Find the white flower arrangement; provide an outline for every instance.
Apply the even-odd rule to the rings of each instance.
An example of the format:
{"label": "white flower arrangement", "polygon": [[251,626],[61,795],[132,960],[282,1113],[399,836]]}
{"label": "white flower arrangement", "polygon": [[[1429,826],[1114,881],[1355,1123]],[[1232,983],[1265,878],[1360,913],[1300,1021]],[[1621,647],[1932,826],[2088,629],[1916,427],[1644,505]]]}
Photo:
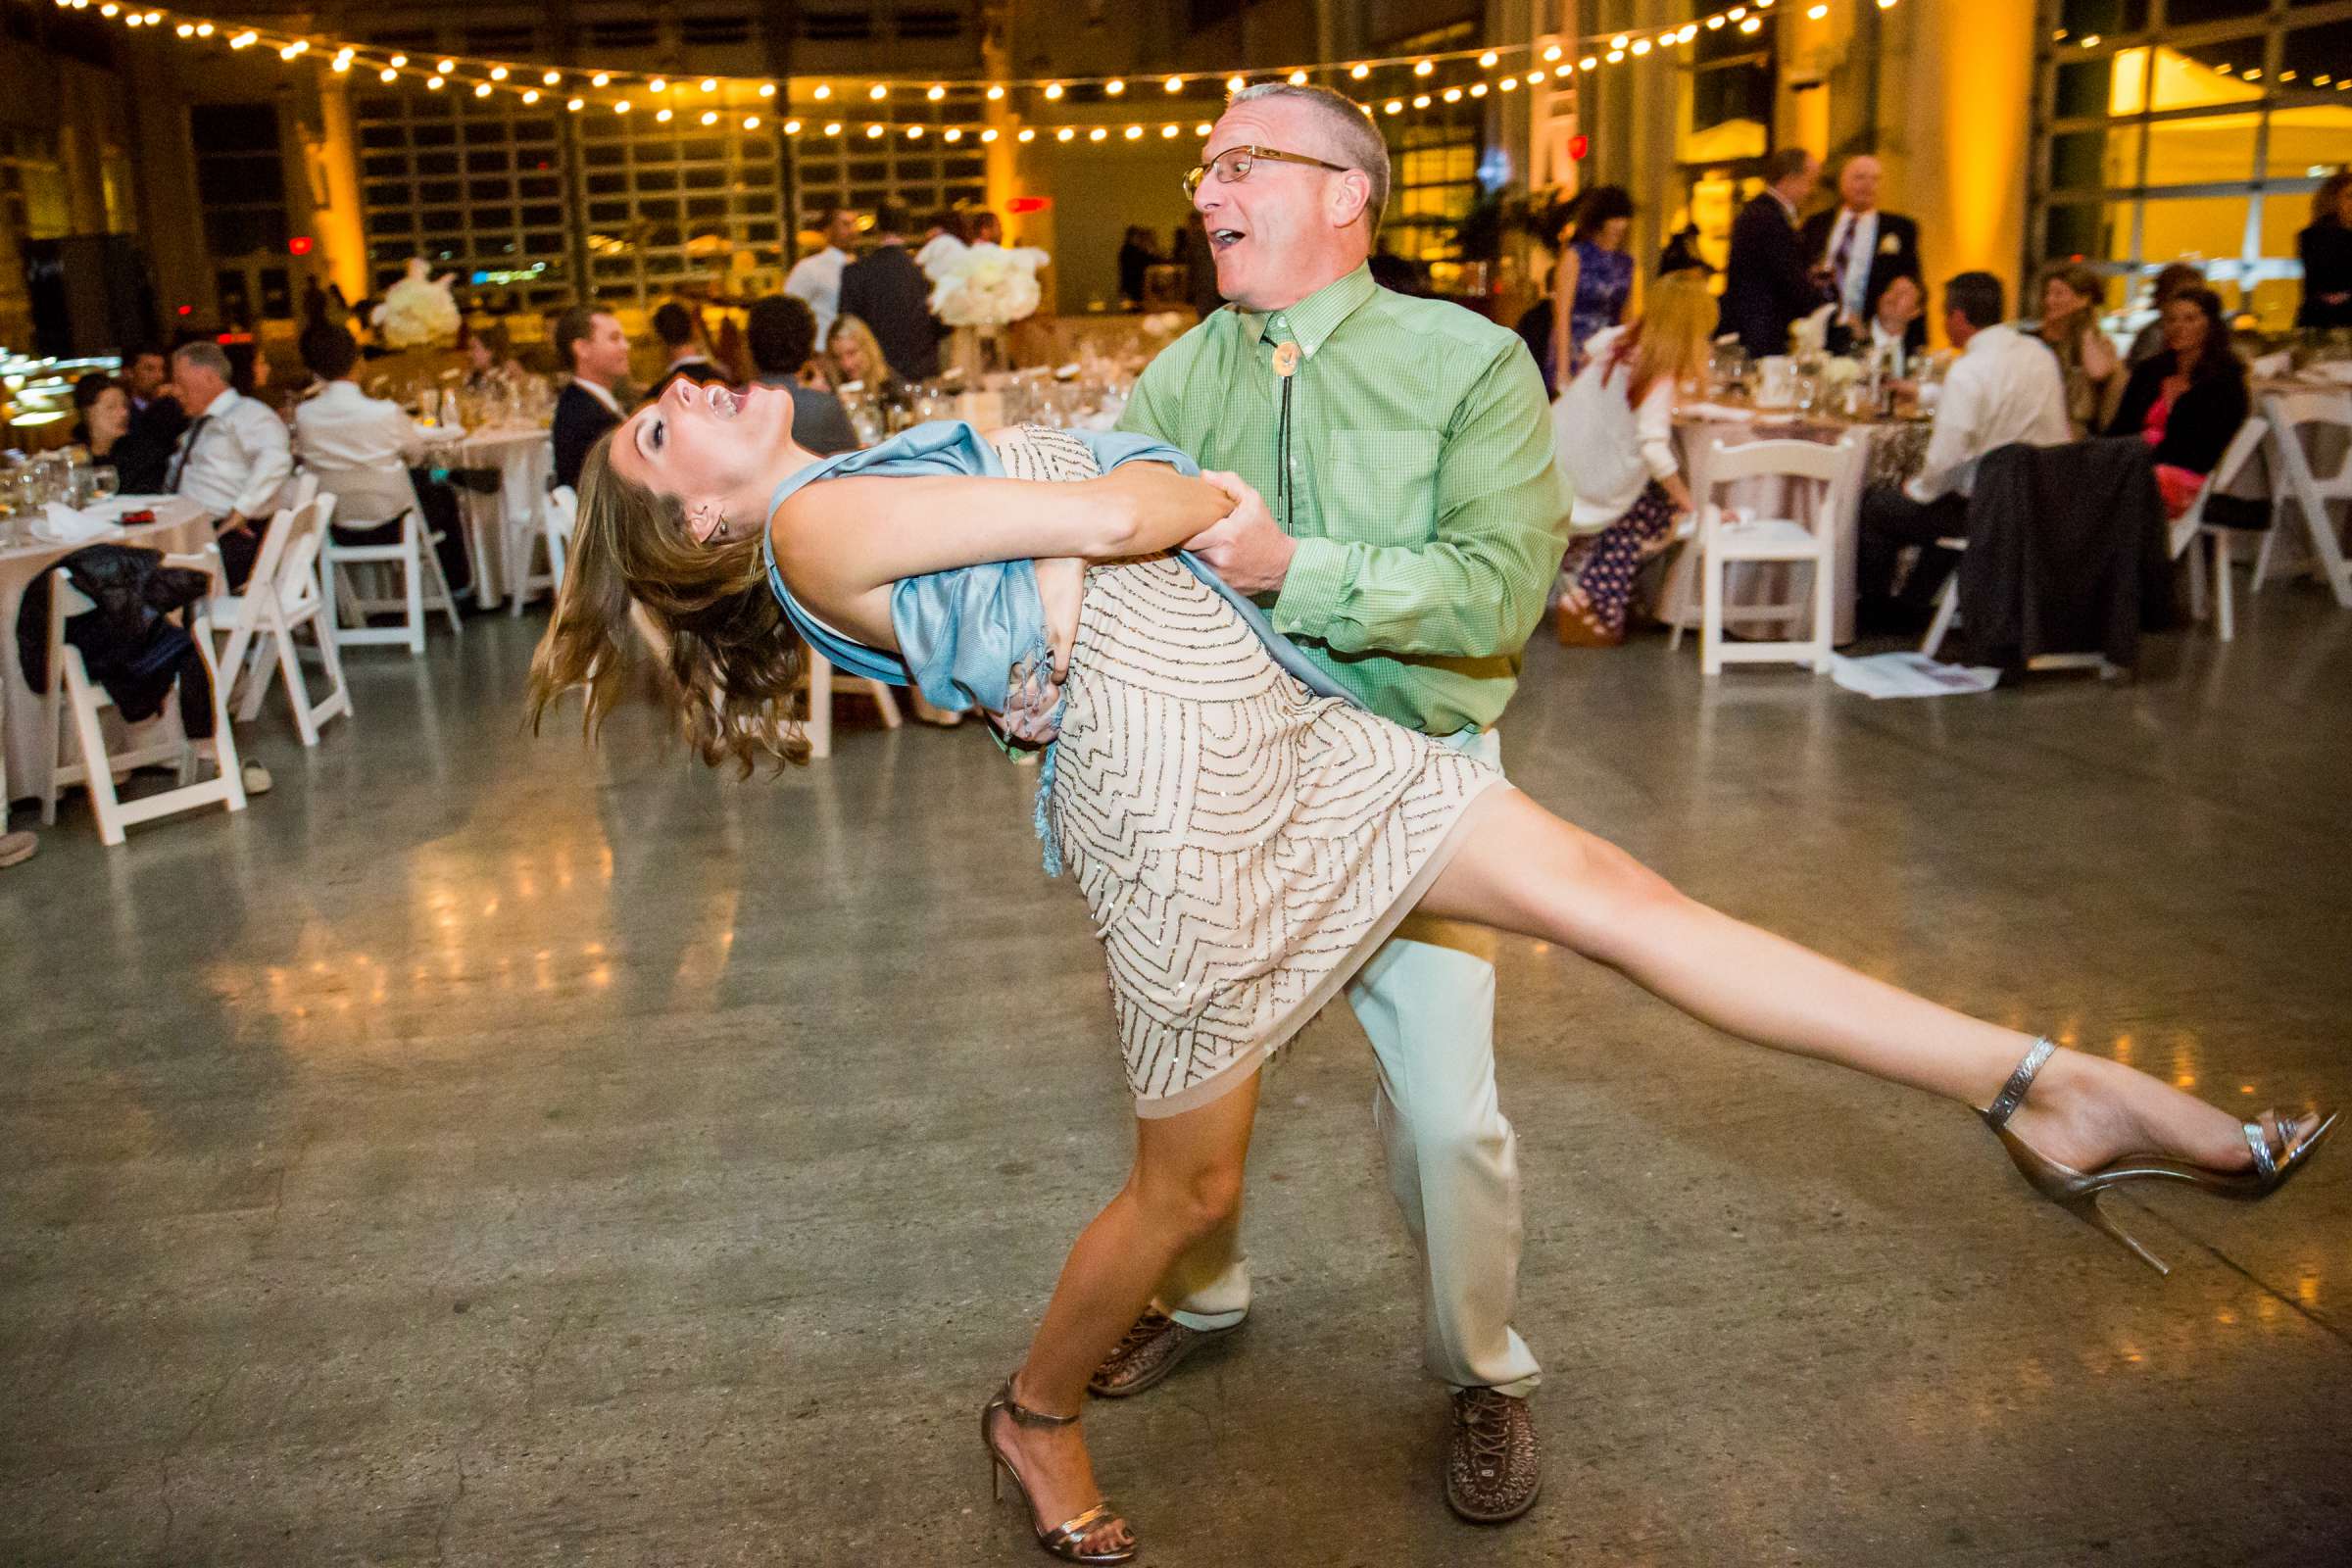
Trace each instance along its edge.
{"label": "white flower arrangement", "polygon": [[428,265],[423,258],[411,258],[406,277],[389,288],[370,318],[387,347],[401,349],[454,341],[463,322],[452,294],[455,274],[446,274],[437,280],[430,277]]}
{"label": "white flower arrangement", "polygon": [[999,327],[1026,318],[1037,310],[1043,298],[1035,272],[1051,259],[1042,250],[983,244],[941,258],[931,274],[935,282],[928,305],[941,321],[952,327]]}

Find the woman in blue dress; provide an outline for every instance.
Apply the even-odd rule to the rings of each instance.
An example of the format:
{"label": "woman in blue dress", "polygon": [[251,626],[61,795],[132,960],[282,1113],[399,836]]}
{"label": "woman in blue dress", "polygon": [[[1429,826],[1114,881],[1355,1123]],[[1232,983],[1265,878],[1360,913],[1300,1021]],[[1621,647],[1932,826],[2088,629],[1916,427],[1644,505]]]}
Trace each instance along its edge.
{"label": "woman in blue dress", "polygon": [[1634,207],[1627,192],[1618,185],[1592,187],[1576,204],[1563,235],[1553,291],[1554,309],[1552,385],[1564,391],[1583,365],[1585,343],[1597,332],[1622,323],[1634,281],[1634,263],[1627,251]]}
{"label": "woman in blue dress", "polygon": [[679,382],[603,440],[585,464],[579,522],[558,608],[531,670],[533,713],[581,688],[591,734],[651,663],[662,702],[710,761],[806,759],[793,709],[806,639],[851,669],[914,684],[943,709],[984,709],[1006,734],[1048,740],[1037,825],[1085,897],[1103,945],[1137,1123],[1132,1175],[1075,1242],[1023,1364],[981,1412],[992,1471],[1013,1477],[1040,1546],[1068,1562],[1130,1561],[1136,1539],[1098,1490],[1079,1424],[1088,1379],[1142,1312],[1177,1256],[1236,1212],[1261,1065],[1410,910],[1475,922],[1573,949],[1732,1035],[1920,1088],[1977,1108],[2034,1189],[2137,1250],[2095,1205],[2099,1193],[2132,1180],[2176,1180],[2239,1200],[2266,1197],[2301,1166],[2333,1120],[2275,1113],[2245,1123],[2141,1072],[1953,1012],[1696,904],[1616,849],[1540,808],[1481,762],[1353,706],[1178,547],[1239,506],[1263,504],[1232,475],[1198,476],[1185,455],[1139,437],[927,424],[867,451],[821,460],[793,441],[788,395]]}

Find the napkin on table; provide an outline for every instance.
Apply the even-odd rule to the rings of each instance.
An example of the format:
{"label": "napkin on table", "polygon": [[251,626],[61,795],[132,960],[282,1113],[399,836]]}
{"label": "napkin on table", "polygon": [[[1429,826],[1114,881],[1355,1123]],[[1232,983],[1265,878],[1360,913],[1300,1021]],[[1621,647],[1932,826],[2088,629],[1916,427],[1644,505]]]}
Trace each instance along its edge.
{"label": "napkin on table", "polygon": [[30,530],[35,537],[46,543],[68,545],[81,544],[114,532],[117,525],[113,519],[89,514],[59,503],[49,503],[41,515],[30,522]]}

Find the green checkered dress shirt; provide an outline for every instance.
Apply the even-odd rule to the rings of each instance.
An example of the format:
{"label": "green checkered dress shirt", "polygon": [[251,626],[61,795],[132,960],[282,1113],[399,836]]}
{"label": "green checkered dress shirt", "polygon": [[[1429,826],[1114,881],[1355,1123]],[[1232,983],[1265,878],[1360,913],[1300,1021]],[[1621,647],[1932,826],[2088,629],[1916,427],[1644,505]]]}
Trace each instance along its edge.
{"label": "green checkered dress shirt", "polygon": [[[1119,427],[1160,438],[1194,455],[1204,467],[1239,472],[1299,544],[1283,588],[1266,606],[1274,625],[1378,713],[1439,737],[1493,725],[1515,690],[1525,642],[1540,619],[1565,546],[1569,492],[1554,464],[1550,420],[1539,369],[1516,335],[1457,306],[1381,290],[1362,266],[1287,310],[1269,315],[1220,309],[1165,350],[1143,372]],[[1287,485],[1277,481],[1281,382],[1273,368],[1275,346],[1289,340],[1301,352],[1292,390],[1292,464]]]}

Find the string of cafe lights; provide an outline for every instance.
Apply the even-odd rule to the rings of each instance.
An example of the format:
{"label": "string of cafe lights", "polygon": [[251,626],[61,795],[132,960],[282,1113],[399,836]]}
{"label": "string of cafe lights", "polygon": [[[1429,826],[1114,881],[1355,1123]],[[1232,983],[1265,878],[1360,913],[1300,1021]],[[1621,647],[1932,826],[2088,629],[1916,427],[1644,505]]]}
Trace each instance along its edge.
{"label": "string of cafe lights", "polygon": [[[60,9],[96,13],[132,30],[165,31],[191,44],[272,50],[288,65],[309,61],[336,74],[373,75],[382,83],[561,107],[571,113],[643,114],[656,122],[758,130],[772,120],[783,135],[992,144],[1002,139],[1138,143],[1183,135],[1185,121],[1153,117],[1120,125],[1095,122],[1005,126],[985,122],[899,122],[871,117],[896,94],[917,94],[934,105],[956,93],[1000,103],[1015,92],[1029,92],[1049,104],[1064,102],[1073,89],[1093,89],[1102,102],[1143,104],[1152,82],[1109,76],[1004,78],[808,78],[808,108],[786,99],[780,121],[774,103],[782,89],[776,79],[718,75],[674,80],[654,72],[530,64],[453,55],[413,58],[404,51],[223,23],[163,8],[127,6],[113,0],[55,0]],[[1732,29],[1751,37],[1799,0],[1749,0],[1671,28],[1621,31],[1590,37],[1218,73],[1175,73],[1155,80],[1171,109],[1189,87],[1214,85],[1230,93],[1255,82],[1284,80],[1301,85],[1320,77],[1378,119],[1541,86],[1690,45],[1701,31]],[[1376,90],[1381,73],[1406,75],[1390,93]],[[1803,11],[1808,21],[1826,19],[1830,5],[1818,0]],[[1195,121],[1194,135],[1206,136],[1210,122]],[[1867,0],[1883,11],[1899,0]]]}

